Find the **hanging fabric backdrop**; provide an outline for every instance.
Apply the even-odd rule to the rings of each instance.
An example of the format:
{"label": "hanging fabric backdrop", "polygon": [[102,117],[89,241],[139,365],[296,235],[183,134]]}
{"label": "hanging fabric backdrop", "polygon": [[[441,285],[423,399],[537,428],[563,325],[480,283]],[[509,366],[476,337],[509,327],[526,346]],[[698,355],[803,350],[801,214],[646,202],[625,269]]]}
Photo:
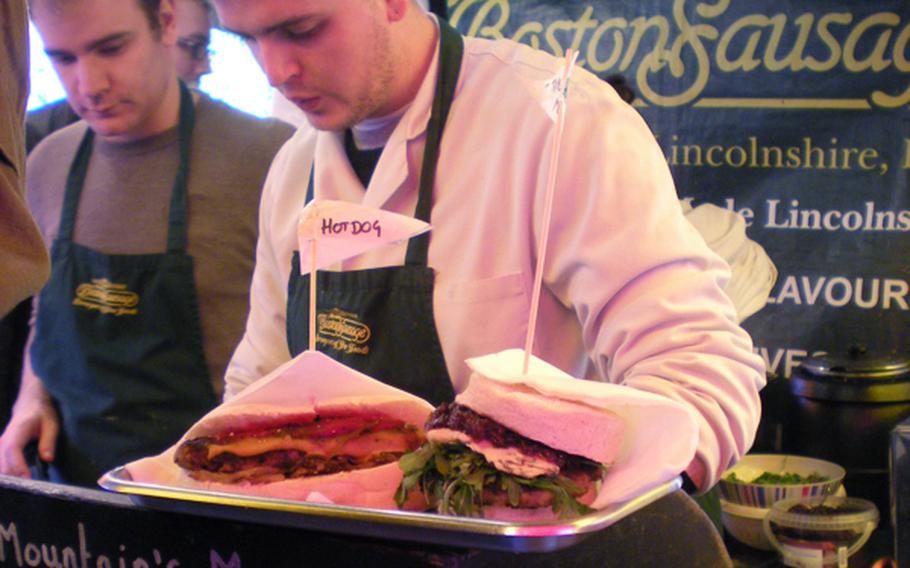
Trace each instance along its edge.
{"label": "hanging fabric backdrop", "polygon": [[599,76],[622,75],[637,94],[636,105],[658,138],[673,172],[680,197],[736,209],[747,219],[749,236],[762,244],[779,269],[779,277],[767,306],[744,322],[770,371],[785,376],[808,355],[862,344],[874,353],[908,352],[907,325],[910,302],[910,211],[907,182],[910,165],[910,3],[905,1],[771,0],[697,2],[682,0],[449,0],[448,19],[465,35],[492,38],[511,38],[561,56],[569,47],[579,51],[579,64]]}

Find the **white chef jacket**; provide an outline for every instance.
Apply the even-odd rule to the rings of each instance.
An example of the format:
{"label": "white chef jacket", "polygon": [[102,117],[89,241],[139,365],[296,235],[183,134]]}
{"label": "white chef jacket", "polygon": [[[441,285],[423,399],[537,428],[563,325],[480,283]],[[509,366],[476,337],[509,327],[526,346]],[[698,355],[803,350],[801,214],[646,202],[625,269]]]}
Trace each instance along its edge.
{"label": "white chef jacket", "polygon": [[[758,392],[765,380],[763,360],[753,353],[750,336],[736,323],[736,313],[722,288],[729,277],[728,268],[683,217],[664,155],[640,115],[620,99],[611,86],[586,71],[575,69],[570,88],[533,354],[577,377],[619,383],[684,402],[695,410],[701,427],[696,460],[688,470],[703,489],[712,486],[721,472],[751,446],[761,413]],[[464,359],[525,345],[549,159],[556,128],[540,104],[544,85],[564,64],[546,53],[506,40],[465,39],[465,54],[454,100],[442,140],[433,201],[428,264],[435,270],[434,315],[447,366],[457,393],[464,388],[470,373]],[[342,133],[300,129],[275,158],[261,199],[259,239],[247,330],[226,372],[227,399],[290,358],[286,337],[286,306],[291,257],[297,245],[296,228],[315,154],[315,198],[345,200],[413,216],[420,168],[437,69],[435,58],[422,85],[388,141],[366,190],[359,182],[345,155]],[[374,250],[341,263],[336,269],[351,270],[404,264],[405,243]]]}

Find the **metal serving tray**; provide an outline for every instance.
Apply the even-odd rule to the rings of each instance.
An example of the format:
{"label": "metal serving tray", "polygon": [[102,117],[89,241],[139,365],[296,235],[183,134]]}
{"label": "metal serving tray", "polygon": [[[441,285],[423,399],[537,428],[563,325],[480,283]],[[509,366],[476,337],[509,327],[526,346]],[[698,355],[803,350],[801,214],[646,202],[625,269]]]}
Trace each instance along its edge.
{"label": "metal serving tray", "polygon": [[118,467],[105,474],[99,481],[100,486],[110,491],[127,494],[135,504],[157,510],[176,513],[202,515],[242,522],[250,522],[366,537],[416,542],[428,544],[519,552],[546,552],[568,547],[680,488],[682,480],[677,477],[628,501],[567,521],[513,523],[427,513],[381,509],[371,509],[188,489],[133,481],[124,467]]}

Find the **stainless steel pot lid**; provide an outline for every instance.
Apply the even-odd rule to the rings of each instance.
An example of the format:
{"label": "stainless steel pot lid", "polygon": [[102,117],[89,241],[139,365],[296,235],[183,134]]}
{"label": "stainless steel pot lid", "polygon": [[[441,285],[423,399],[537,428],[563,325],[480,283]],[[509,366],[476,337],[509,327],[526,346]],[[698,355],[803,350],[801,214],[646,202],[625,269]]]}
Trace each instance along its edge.
{"label": "stainless steel pot lid", "polygon": [[856,402],[881,403],[910,401],[910,359],[893,353],[883,354],[874,354],[862,346],[853,346],[842,352],[834,352],[808,358],[795,369],[790,383],[792,394],[812,398]]}

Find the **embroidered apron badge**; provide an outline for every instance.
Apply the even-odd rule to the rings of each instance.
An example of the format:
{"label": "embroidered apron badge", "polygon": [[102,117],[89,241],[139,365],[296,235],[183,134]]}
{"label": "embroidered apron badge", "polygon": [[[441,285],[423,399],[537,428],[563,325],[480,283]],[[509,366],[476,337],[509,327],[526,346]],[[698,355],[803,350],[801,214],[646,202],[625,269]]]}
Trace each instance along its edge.
{"label": "embroidered apron badge", "polygon": [[319,312],[317,318],[317,332],[316,343],[345,353],[352,354],[368,355],[370,351],[369,342],[372,332],[369,326],[360,320],[358,315],[335,308],[324,312]]}
{"label": "embroidered apron badge", "polygon": [[106,278],[99,279],[92,279],[91,283],[82,283],[76,289],[75,296],[72,301],[73,305],[82,307],[91,310],[96,310],[104,314],[110,314],[115,316],[132,315],[137,315],[140,298],[138,294],[129,290],[126,284],[114,284]]}

